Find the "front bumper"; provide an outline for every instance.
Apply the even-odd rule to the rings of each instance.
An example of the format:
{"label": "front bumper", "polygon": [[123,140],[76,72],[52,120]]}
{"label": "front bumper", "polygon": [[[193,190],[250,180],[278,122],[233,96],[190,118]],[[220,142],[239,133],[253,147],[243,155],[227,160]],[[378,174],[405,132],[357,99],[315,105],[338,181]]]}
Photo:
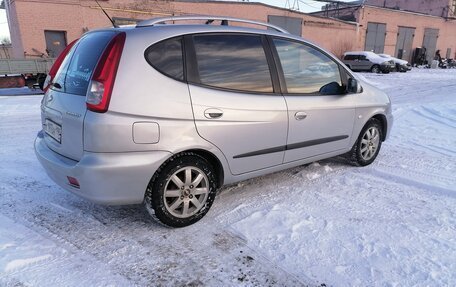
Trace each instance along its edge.
{"label": "front bumper", "polygon": [[[164,151],[116,153],[95,153],[85,152],[81,160],[78,162],[60,155],[49,149],[41,135],[39,134],[36,139],[34,144],[36,156],[44,168],[49,177],[56,183],[63,188],[93,202],[112,205],[135,204],[143,202],[145,191],[152,176],[159,167],[172,153]],[[68,183],[67,176],[76,178],[80,184],[79,188],[73,186]]]}
{"label": "front bumper", "polygon": [[387,121],[387,127],[386,131],[385,140],[389,139],[389,137],[390,137],[394,122],[394,118],[392,114],[393,113],[390,113],[386,115]]}
{"label": "front bumper", "polygon": [[383,72],[390,72],[395,71],[396,68],[395,65],[389,65],[391,64],[386,65],[382,65],[384,64],[380,65],[380,70]]}
{"label": "front bumper", "polygon": [[412,68],[410,64],[398,64],[398,70],[401,71],[410,71],[411,69]]}

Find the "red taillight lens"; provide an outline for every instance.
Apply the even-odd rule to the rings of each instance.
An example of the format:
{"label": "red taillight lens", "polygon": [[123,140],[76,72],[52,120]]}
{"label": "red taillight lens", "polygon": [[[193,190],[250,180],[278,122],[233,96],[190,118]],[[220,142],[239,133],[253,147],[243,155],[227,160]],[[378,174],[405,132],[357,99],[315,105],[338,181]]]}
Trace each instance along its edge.
{"label": "red taillight lens", "polygon": [[86,98],[86,104],[88,109],[92,111],[102,113],[108,110],[109,103],[111,96],[118,67],[122,53],[126,37],[126,34],[123,32],[116,35],[110,42],[101,57],[95,69]]}
{"label": "red taillight lens", "polygon": [[80,185],[77,179],[73,177],[67,176],[68,182],[70,185],[76,188],[80,188]]}
{"label": "red taillight lens", "polygon": [[49,89],[50,85],[62,63],[72,47],[79,39],[77,39],[73,41],[68,45],[65,48],[60,54],[55,61],[49,72],[49,73],[46,78],[43,87],[43,91],[45,92]]}

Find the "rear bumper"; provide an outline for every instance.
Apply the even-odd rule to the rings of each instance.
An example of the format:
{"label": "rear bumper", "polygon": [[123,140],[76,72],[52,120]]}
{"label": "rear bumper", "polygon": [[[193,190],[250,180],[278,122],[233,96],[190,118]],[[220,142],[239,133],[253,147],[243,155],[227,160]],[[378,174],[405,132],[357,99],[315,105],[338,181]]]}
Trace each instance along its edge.
{"label": "rear bumper", "polygon": [[[152,176],[159,167],[172,153],[165,151],[138,152],[120,153],[95,153],[85,152],[80,161],[75,161],[62,156],[49,149],[39,133],[34,145],[36,155],[49,177],[56,183],[63,188],[84,198],[96,203],[114,205],[131,204],[135,204],[143,202],[145,191]],[[80,184],[80,188],[73,187],[68,182],[67,176],[76,178]]]}

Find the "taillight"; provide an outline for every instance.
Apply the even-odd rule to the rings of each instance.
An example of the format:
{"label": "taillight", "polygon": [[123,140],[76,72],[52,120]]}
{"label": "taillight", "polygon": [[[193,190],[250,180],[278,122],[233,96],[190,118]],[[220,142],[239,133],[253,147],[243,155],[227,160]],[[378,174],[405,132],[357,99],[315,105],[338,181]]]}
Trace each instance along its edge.
{"label": "taillight", "polygon": [[95,112],[103,113],[107,112],[111,96],[118,67],[120,60],[126,37],[126,34],[123,32],[116,35],[110,42],[101,57],[95,69],[86,98],[86,104],[88,109]]}
{"label": "taillight", "polygon": [[76,188],[80,188],[80,185],[77,179],[73,177],[69,176],[67,176],[68,183],[72,186]]}
{"label": "taillight", "polygon": [[49,89],[50,85],[61,65],[63,61],[69,52],[72,47],[79,39],[77,39],[73,41],[68,45],[65,48],[60,54],[55,61],[48,74],[43,85],[43,91],[45,92]]}

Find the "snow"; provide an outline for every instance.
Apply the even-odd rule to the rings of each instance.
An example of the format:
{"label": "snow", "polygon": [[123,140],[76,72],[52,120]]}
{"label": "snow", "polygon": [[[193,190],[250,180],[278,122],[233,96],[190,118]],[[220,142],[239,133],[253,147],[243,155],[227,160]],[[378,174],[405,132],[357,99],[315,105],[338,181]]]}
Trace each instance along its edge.
{"label": "snow", "polygon": [[371,83],[385,90],[392,99],[395,122],[390,139],[385,142],[378,158],[372,165],[362,168],[348,166],[341,157],[325,160],[242,182],[222,189],[209,213],[198,223],[184,229],[168,229],[151,220],[142,206],[108,207],[92,204],[60,189],[46,175],[36,159],[33,150],[33,140],[40,127],[39,104],[42,96],[0,96],[0,286],[130,286],[134,285],[201,286],[296,286],[325,284],[331,286],[456,286],[456,116],[456,70],[414,70],[406,73],[376,74],[361,74]]}

